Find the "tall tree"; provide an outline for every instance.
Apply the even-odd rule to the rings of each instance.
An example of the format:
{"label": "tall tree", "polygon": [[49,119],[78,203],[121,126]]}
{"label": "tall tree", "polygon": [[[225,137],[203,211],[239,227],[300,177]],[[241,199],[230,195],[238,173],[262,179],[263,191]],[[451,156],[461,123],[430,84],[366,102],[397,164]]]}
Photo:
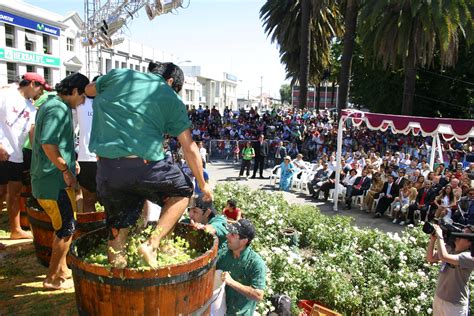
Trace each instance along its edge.
{"label": "tall tree", "polygon": [[295,84],[301,77],[302,60],[307,60],[309,65],[308,78],[308,83],[313,84],[317,83],[324,70],[327,69],[330,61],[330,53],[331,41],[333,38],[342,34],[342,27],[339,17],[339,11],[336,5],[336,0],[308,0],[310,3],[310,17],[309,57],[302,57],[301,51],[302,47],[298,39],[300,38],[302,23],[302,0],[267,0],[260,10],[260,17],[263,22],[264,30],[271,39],[271,41],[278,44],[280,54],[280,58],[286,69],[287,79],[291,79],[291,84]]}
{"label": "tall tree", "polygon": [[344,25],[343,48],[339,81],[338,104],[338,112],[339,118],[341,110],[346,108],[349,86],[349,82],[351,74],[351,67],[356,35],[357,19],[359,8],[358,0],[348,0],[340,2],[344,10]]}
{"label": "tall tree", "polygon": [[291,104],[292,92],[291,86],[288,84],[282,84],[280,88],[280,93],[281,103],[283,104],[288,103],[286,104]]}
{"label": "tall tree", "polygon": [[[457,59],[459,38],[468,36],[472,29],[472,15],[473,5],[471,0],[366,0],[366,5],[361,11],[360,20],[364,22],[360,26],[360,31],[363,47],[375,55],[385,68],[398,69],[401,64],[404,70],[404,86],[402,108],[401,113],[409,116],[413,113],[417,68],[433,66],[434,49],[439,48],[440,56],[440,64],[442,68],[454,65]],[[467,40],[472,41],[472,37]]]}
{"label": "tall tree", "polygon": [[309,79],[310,52],[311,30],[311,0],[301,0],[301,24],[300,43],[301,47],[300,52],[300,70],[299,81],[300,85],[299,96],[299,104],[300,108],[305,108],[307,104],[308,81]]}

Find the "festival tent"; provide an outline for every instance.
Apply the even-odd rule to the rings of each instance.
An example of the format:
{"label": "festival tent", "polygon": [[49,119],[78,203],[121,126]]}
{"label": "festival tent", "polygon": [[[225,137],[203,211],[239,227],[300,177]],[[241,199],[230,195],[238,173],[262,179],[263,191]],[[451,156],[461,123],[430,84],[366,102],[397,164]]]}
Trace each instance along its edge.
{"label": "festival tent", "polygon": [[[343,137],[343,130],[347,121],[351,121],[354,127],[360,126],[363,122],[370,130],[387,131],[390,127],[390,131],[395,134],[402,134],[406,135],[410,133],[426,137],[431,136],[433,140],[430,158],[430,168],[433,169],[436,149],[438,150],[438,155],[442,158],[442,152],[440,136],[447,141],[454,139],[459,142],[464,142],[474,137],[474,120],[470,120],[443,118],[432,118],[373,113],[347,109],[341,112],[341,116],[339,122],[337,140],[337,146],[336,175],[340,175]],[[334,207],[334,211],[337,211],[340,176],[335,176]]]}

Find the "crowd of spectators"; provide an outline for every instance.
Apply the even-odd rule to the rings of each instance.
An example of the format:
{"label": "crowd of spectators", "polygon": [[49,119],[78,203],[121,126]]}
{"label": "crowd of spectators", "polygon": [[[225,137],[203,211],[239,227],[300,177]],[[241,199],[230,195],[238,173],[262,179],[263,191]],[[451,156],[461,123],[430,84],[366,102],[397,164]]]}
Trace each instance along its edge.
{"label": "crowd of spectators", "polygon": [[[343,149],[342,170],[340,176],[340,191],[347,210],[352,207],[353,197],[360,196],[360,205],[362,209],[375,211],[375,217],[382,217],[389,209],[394,223],[402,224],[413,223],[415,219],[449,218],[474,224],[474,196],[472,185],[474,178],[474,151],[472,139],[462,143],[451,141],[442,141],[443,156],[437,158],[432,171],[429,166],[432,138],[420,136],[393,134],[390,129],[385,132],[371,130],[363,125],[356,127],[346,124],[343,136]],[[270,147],[267,159],[267,166],[277,165],[290,170],[290,174],[285,173],[283,190],[291,189],[292,174],[298,174],[302,167],[297,162],[303,160],[311,164],[311,170],[304,170],[311,176],[307,185],[310,194],[315,198],[321,197],[327,200],[335,185],[337,122],[334,112],[324,110],[317,113],[311,110],[275,109],[260,113],[252,108],[248,110],[232,111],[226,108],[222,116],[216,108],[201,107],[189,109],[189,116],[193,123],[193,136],[195,140],[200,141],[207,147],[211,160],[216,157],[235,161],[243,157],[244,148],[249,146],[249,141],[255,145],[263,134]],[[246,170],[250,169],[250,161],[246,161]],[[462,207],[458,207],[460,201],[464,201]],[[248,155],[247,160],[253,159]]]}

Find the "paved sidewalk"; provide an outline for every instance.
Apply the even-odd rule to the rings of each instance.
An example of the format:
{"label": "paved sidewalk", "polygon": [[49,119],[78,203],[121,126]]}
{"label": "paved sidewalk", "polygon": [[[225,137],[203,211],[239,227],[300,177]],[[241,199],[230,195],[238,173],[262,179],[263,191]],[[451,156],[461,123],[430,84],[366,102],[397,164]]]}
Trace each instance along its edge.
{"label": "paved sidewalk", "polygon": [[[309,196],[308,191],[303,192],[282,192],[285,198],[289,203],[300,204],[310,203],[320,208],[321,212],[329,216],[340,215],[345,216],[349,216],[353,218],[356,226],[360,228],[376,228],[386,232],[396,232],[400,233],[406,228],[397,224],[393,224],[388,217],[380,218],[373,218],[373,214],[368,214],[356,207],[350,210],[342,210],[343,205],[339,204],[339,212],[334,212],[332,203],[317,202]],[[220,182],[235,182],[243,185],[247,185],[253,189],[260,189],[270,191],[277,189],[271,186],[269,179],[238,179],[240,164],[232,164],[232,162],[214,162],[207,164],[206,168],[209,172],[211,184],[216,184]],[[265,169],[264,176],[268,178],[272,169]]]}

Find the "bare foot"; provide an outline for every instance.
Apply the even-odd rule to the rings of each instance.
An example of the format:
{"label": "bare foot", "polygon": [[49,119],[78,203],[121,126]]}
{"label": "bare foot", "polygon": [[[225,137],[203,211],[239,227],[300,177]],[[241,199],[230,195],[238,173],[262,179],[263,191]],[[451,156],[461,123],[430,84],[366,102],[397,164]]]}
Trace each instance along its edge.
{"label": "bare foot", "polygon": [[63,271],[58,273],[58,275],[62,278],[67,279],[71,279],[72,277],[72,270],[68,268],[65,268],[67,269]]}
{"label": "bare foot", "polygon": [[48,290],[66,290],[71,288],[75,286],[74,285],[73,280],[69,279],[65,279],[61,277],[59,277],[54,280],[45,280],[43,283],[43,289]]}
{"label": "bare foot", "polygon": [[158,263],[156,258],[157,254],[156,249],[153,249],[151,245],[150,245],[146,242],[141,245],[138,249],[138,253],[142,256],[143,260],[153,269],[155,269],[158,267]]}
{"label": "bare foot", "polygon": [[17,232],[11,232],[10,237],[11,240],[26,239],[32,239],[33,237],[31,233],[21,230]]}
{"label": "bare foot", "polygon": [[110,263],[113,267],[122,269],[127,267],[128,262],[127,264],[127,258],[125,254],[121,251],[117,251],[115,252],[111,249],[110,249],[108,254],[108,258]]}

